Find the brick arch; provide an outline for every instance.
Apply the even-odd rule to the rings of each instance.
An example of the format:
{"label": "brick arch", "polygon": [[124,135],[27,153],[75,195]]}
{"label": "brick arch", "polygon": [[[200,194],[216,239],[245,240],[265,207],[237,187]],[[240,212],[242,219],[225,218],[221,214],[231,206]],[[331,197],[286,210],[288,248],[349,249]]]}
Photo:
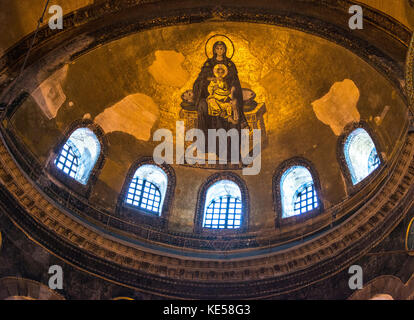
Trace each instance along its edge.
{"label": "brick arch", "polygon": [[[108,143],[103,129],[99,125],[88,119],[82,119],[75,121],[70,125],[69,125],[61,136],[56,145],[52,149],[46,164],[46,171],[49,175],[57,180],[67,188],[83,197],[89,198],[92,189],[96,182],[105,162],[108,152]],[[100,144],[101,149],[97,160],[89,176],[87,184],[84,185],[57,169],[54,164],[55,159],[59,156],[60,151],[73,132],[81,128],[88,128],[94,133]]]}
{"label": "brick arch", "polygon": [[395,300],[414,300],[414,274],[407,283],[404,284],[398,277],[390,275],[384,275],[376,278],[364,285],[363,289],[355,291],[347,300],[368,300],[380,295],[386,295],[391,296]]}
{"label": "brick arch", "polygon": [[[250,204],[248,189],[246,184],[242,178],[234,172],[227,171],[225,172],[219,172],[214,174],[207,178],[207,179],[200,188],[198,194],[196,211],[194,219],[194,233],[217,234],[223,235],[230,234],[234,234],[246,232],[248,229],[249,220]],[[242,198],[242,206],[244,209],[241,227],[237,229],[229,229],[211,230],[207,230],[202,227],[202,223],[204,214],[204,208],[206,199],[206,195],[208,190],[212,185],[222,180],[229,180],[237,184],[240,190]]]}
{"label": "brick arch", "polygon": [[[306,159],[302,157],[294,157],[287,160],[280,164],[273,174],[272,185],[273,202],[274,206],[275,216],[275,224],[276,228],[277,228],[283,225],[295,224],[304,221],[313,217],[319,214],[324,211],[323,200],[323,195],[321,191],[321,186],[318,174],[313,163]],[[285,218],[282,217],[282,204],[280,184],[283,175],[287,170],[294,166],[301,166],[306,168],[310,173],[312,177],[313,181],[318,197],[319,203],[318,207],[313,210],[296,216]]]}
{"label": "brick arch", "polygon": [[35,281],[29,279],[13,277],[6,277],[0,279],[0,300],[66,300],[63,296],[59,294],[45,285]]}
{"label": "brick arch", "polygon": [[[160,229],[166,229],[168,225],[168,220],[171,210],[176,184],[176,177],[174,169],[170,165],[166,164],[159,165],[155,163],[152,157],[142,157],[131,165],[126,176],[124,183],[118,198],[115,215],[118,217],[134,223],[156,227]],[[146,164],[150,164],[161,168],[167,176],[168,182],[163,205],[160,216],[153,216],[143,212],[138,208],[132,209],[123,205],[128,191],[129,185],[137,169]]]}
{"label": "brick arch", "polygon": [[[364,187],[373,181],[380,171],[387,166],[386,160],[383,156],[384,147],[379,138],[369,124],[365,121],[358,122],[352,122],[346,125],[338,139],[337,144],[337,158],[341,172],[346,182],[346,186],[348,194],[352,195],[358,192]],[[366,178],[354,185],[353,184],[350,169],[346,160],[344,150],[346,142],[349,136],[352,132],[359,128],[364,129],[368,134],[372,140],[375,146],[376,150],[381,162],[380,166],[372,172]]]}

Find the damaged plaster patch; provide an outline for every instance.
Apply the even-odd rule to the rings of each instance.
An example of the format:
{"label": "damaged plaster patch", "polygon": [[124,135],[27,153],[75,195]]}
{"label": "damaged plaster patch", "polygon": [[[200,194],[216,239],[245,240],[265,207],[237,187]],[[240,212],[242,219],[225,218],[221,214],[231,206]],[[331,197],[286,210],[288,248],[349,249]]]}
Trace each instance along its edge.
{"label": "damaged plaster patch", "polygon": [[312,106],[317,118],[325,124],[330,126],[335,135],[339,136],[346,125],[351,122],[360,122],[360,115],[357,108],[357,104],[360,96],[360,91],[353,81],[349,79],[346,79],[341,82],[335,82],[327,94],[321,98],[313,102]]}
{"label": "damaged plaster patch", "polygon": [[63,91],[62,84],[65,80],[67,75],[68,69],[68,65],[66,65],[54,73],[40,84],[31,94],[34,99],[38,105],[45,115],[49,120],[56,117],[59,109],[63,104],[66,100],[66,96]]}
{"label": "damaged plaster patch", "polygon": [[101,113],[95,117],[94,121],[101,126],[106,133],[117,131],[120,131],[131,135],[140,140],[148,141],[151,137],[151,130],[154,124],[159,119],[159,109],[152,99],[152,98],[144,94],[138,93],[126,97],[111,107],[107,108]]}
{"label": "damaged plaster patch", "polygon": [[149,68],[149,72],[153,77],[158,84],[176,87],[180,88],[185,85],[191,75],[182,67],[182,63],[184,62],[185,58],[181,53],[175,51],[167,50],[157,50],[155,53],[155,60]]}
{"label": "damaged plaster patch", "polygon": [[95,38],[88,36],[79,36],[68,42],[56,49],[48,53],[36,62],[26,68],[23,76],[19,78],[19,85],[14,86],[14,82],[10,83],[7,88],[0,93],[0,99],[6,101],[11,101],[18,95],[19,95],[22,89],[28,92],[33,92],[40,86],[38,85],[50,77],[50,75],[58,70],[63,66],[72,62],[72,57],[92,44]]}

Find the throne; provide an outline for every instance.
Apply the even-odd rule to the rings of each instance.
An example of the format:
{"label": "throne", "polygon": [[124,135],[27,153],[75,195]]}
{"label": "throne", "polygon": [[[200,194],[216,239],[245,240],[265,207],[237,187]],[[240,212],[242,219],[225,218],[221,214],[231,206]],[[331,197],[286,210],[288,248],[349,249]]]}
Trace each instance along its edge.
{"label": "throne", "polygon": [[[249,126],[250,132],[250,144],[252,147],[252,141],[253,129],[261,129],[262,141],[262,145],[264,146],[267,140],[266,131],[264,121],[264,115],[266,112],[266,106],[264,102],[258,103],[255,101],[256,95],[252,90],[244,88],[243,91],[243,107],[245,116]],[[197,119],[198,117],[197,108],[194,103],[192,90],[187,90],[182,96],[181,109],[179,114],[180,120],[184,121],[185,129],[186,131],[193,128],[197,128]],[[186,147],[192,143],[190,142],[186,142]]]}

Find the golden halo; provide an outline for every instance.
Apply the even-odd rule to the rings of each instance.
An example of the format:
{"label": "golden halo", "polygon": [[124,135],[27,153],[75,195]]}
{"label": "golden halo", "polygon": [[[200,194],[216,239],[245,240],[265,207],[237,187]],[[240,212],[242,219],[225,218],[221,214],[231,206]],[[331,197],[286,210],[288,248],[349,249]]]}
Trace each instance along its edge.
{"label": "golden halo", "polygon": [[225,72],[223,76],[224,79],[227,76],[228,72],[228,68],[223,64],[218,64],[214,66],[213,71],[214,75],[218,78],[217,70],[220,68],[225,70]]}
{"label": "golden halo", "polygon": [[235,51],[233,42],[227,36],[219,34],[215,34],[208,39],[205,46],[205,53],[208,58],[213,58],[213,47],[215,43],[220,41],[225,43],[225,44],[227,48],[227,58],[232,59],[234,52]]}

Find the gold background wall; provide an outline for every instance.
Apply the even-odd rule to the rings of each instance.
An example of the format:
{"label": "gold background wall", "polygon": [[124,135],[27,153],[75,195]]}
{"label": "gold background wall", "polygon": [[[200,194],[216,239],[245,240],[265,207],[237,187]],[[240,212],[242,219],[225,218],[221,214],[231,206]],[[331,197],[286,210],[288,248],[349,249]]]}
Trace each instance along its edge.
{"label": "gold background wall", "polygon": [[[266,103],[265,123],[270,144],[262,151],[262,170],[258,176],[243,176],[248,188],[251,201],[250,230],[274,229],[274,216],[272,196],[272,176],[278,165],[285,160],[295,156],[302,156],[314,163],[322,185],[322,197],[326,209],[347,197],[344,183],[336,156],[337,139],[341,129],[350,121],[365,120],[374,130],[385,152],[385,158],[390,158],[394,152],[406,118],[406,107],[392,86],[369,65],[345,49],[320,38],[296,31],[273,26],[245,23],[211,22],[207,23],[169,27],[142,32],[113,42],[84,55],[47,79],[17,111],[11,121],[17,133],[32,151],[44,162],[63,131],[75,120],[85,117],[98,122],[106,131],[109,144],[109,154],[98,181],[93,190],[91,201],[113,210],[127,171],[133,162],[143,156],[150,156],[155,145],[151,140],[151,132],[159,128],[174,129],[180,108],[181,94],[191,88],[205,60],[204,45],[209,36],[216,33],[227,34],[233,41],[236,49],[233,60],[237,67],[242,87],[250,88],[257,93],[256,101]],[[176,190],[170,220],[170,229],[191,232],[199,187],[214,170],[174,166],[177,178]]]}

